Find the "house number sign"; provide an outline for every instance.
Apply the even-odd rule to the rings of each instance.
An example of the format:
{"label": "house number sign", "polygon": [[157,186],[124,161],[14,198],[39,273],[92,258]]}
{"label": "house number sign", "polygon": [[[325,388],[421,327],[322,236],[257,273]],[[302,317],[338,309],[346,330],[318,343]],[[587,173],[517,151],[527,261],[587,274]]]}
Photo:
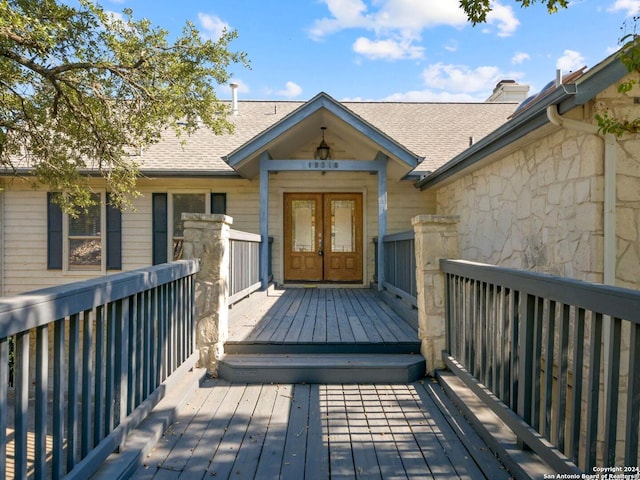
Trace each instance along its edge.
{"label": "house number sign", "polygon": [[315,170],[320,170],[339,169],[339,162],[335,161],[308,161],[308,169]]}

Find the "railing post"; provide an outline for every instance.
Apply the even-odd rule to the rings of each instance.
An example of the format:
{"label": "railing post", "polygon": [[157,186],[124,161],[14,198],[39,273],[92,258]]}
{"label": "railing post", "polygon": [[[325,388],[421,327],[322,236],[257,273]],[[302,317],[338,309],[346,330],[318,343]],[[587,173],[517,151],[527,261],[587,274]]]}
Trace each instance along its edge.
{"label": "railing post", "polygon": [[418,308],[418,335],[421,342],[421,351],[426,360],[427,372],[431,374],[438,369],[444,368],[444,363],[442,359],[442,351],[446,349],[446,334],[445,275],[440,270],[439,261],[443,258],[458,258],[457,224],[460,217],[454,216],[430,215],[420,215],[412,219],[415,235],[416,275],[417,302]]}
{"label": "railing post", "polygon": [[196,345],[200,353],[199,366],[206,368],[209,375],[217,376],[217,365],[224,353],[224,344],[228,336],[229,260],[230,226],[234,220],[226,215],[185,213],[181,215],[184,223],[184,255],[186,259],[199,258],[201,262],[200,270],[196,277],[195,297],[196,311]]}

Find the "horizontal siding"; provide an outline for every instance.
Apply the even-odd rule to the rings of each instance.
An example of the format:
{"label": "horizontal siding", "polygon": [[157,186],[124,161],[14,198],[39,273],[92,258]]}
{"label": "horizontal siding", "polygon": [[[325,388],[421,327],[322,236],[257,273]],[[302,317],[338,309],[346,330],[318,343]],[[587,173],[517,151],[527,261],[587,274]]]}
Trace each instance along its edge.
{"label": "horizontal siding", "polygon": [[435,202],[431,197],[433,196],[414,187],[414,180],[409,181],[389,181],[387,186],[388,192],[388,207],[387,230],[389,234],[405,231],[413,229],[411,221],[414,216],[435,213]]}
{"label": "horizontal siding", "polygon": [[[95,273],[48,271],[46,267],[47,244],[46,217],[46,190],[32,190],[29,186],[5,185],[3,237],[4,247],[3,263],[4,271],[3,294],[7,295],[94,277]],[[140,179],[138,188],[142,195],[133,200],[133,209],[124,211],[122,217],[123,238],[122,245],[124,271],[151,265],[151,208],[152,192],[183,192],[194,191],[227,193],[227,214],[233,218],[233,229],[259,234],[259,182],[236,179]],[[273,254],[275,277],[282,282],[282,233],[283,191],[311,191],[362,192],[365,212],[365,278],[369,281],[373,279],[374,263],[373,237],[378,235],[378,211],[377,176],[364,173],[328,172],[325,176],[318,172],[283,172],[270,176],[270,235],[274,237]],[[413,187],[413,182],[388,180],[388,233],[411,229],[411,218],[419,214],[432,213],[429,197]],[[96,181],[96,189],[102,186]]]}

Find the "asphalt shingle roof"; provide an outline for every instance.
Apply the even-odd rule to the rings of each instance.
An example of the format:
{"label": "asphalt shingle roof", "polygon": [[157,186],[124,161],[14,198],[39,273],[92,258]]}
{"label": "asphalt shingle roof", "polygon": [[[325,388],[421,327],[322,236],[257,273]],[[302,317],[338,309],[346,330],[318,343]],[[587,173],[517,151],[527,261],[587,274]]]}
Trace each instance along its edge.
{"label": "asphalt shingle roof", "polygon": [[[395,102],[341,102],[344,106],[412,152],[426,159],[415,172],[433,171],[470,146],[470,141],[477,141],[505,123],[517,107],[516,103],[417,103]],[[138,158],[143,172],[158,172],[191,174],[198,173],[223,174],[234,172],[222,158],[304,104],[299,101],[238,101],[238,114],[228,117],[235,127],[233,134],[215,135],[206,128],[202,128],[189,137],[176,138],[172,131],[168,131],[160,143],[151,146]]]}

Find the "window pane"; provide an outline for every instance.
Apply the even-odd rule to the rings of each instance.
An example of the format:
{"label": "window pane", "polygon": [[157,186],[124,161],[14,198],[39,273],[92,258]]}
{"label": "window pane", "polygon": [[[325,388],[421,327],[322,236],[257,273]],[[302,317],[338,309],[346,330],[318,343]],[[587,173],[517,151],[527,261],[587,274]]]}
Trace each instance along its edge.
{"label": "window pane", "polygon": [[92,198],[96,204],[88,208],[87,213],[85,214],[81,214],[76,218],[69,218],[69,236],[88,236],[99,237],[101,234],[101,223],[100,214],[101,208],[99,195],[93,195]]}
{"label": "window pane", "polygon": [[78,268],[93,267],[100,268],[102,259],[101,252],[101,239],[70,239],[69,244],[69,263],[70,267]]}
{"label": "window pane", "polygon": [[355,252],[355,223],[354,219],[355,213],[355,201],[351,200],[333,200],[331,203],[331,252]]}
{"label": "window pane", "polygon": [[205,194],[173,194],[173,237],[183,237],[184,233],[182,218],[181,219],[182,213],[205,213]]}
{"label": "window pane", "polygon": [[294,200],[292,203],[292,209],[293,243],[292,248],[293,252],[311,252],[315,251],[315,209],[316,205],[315,200]]}

